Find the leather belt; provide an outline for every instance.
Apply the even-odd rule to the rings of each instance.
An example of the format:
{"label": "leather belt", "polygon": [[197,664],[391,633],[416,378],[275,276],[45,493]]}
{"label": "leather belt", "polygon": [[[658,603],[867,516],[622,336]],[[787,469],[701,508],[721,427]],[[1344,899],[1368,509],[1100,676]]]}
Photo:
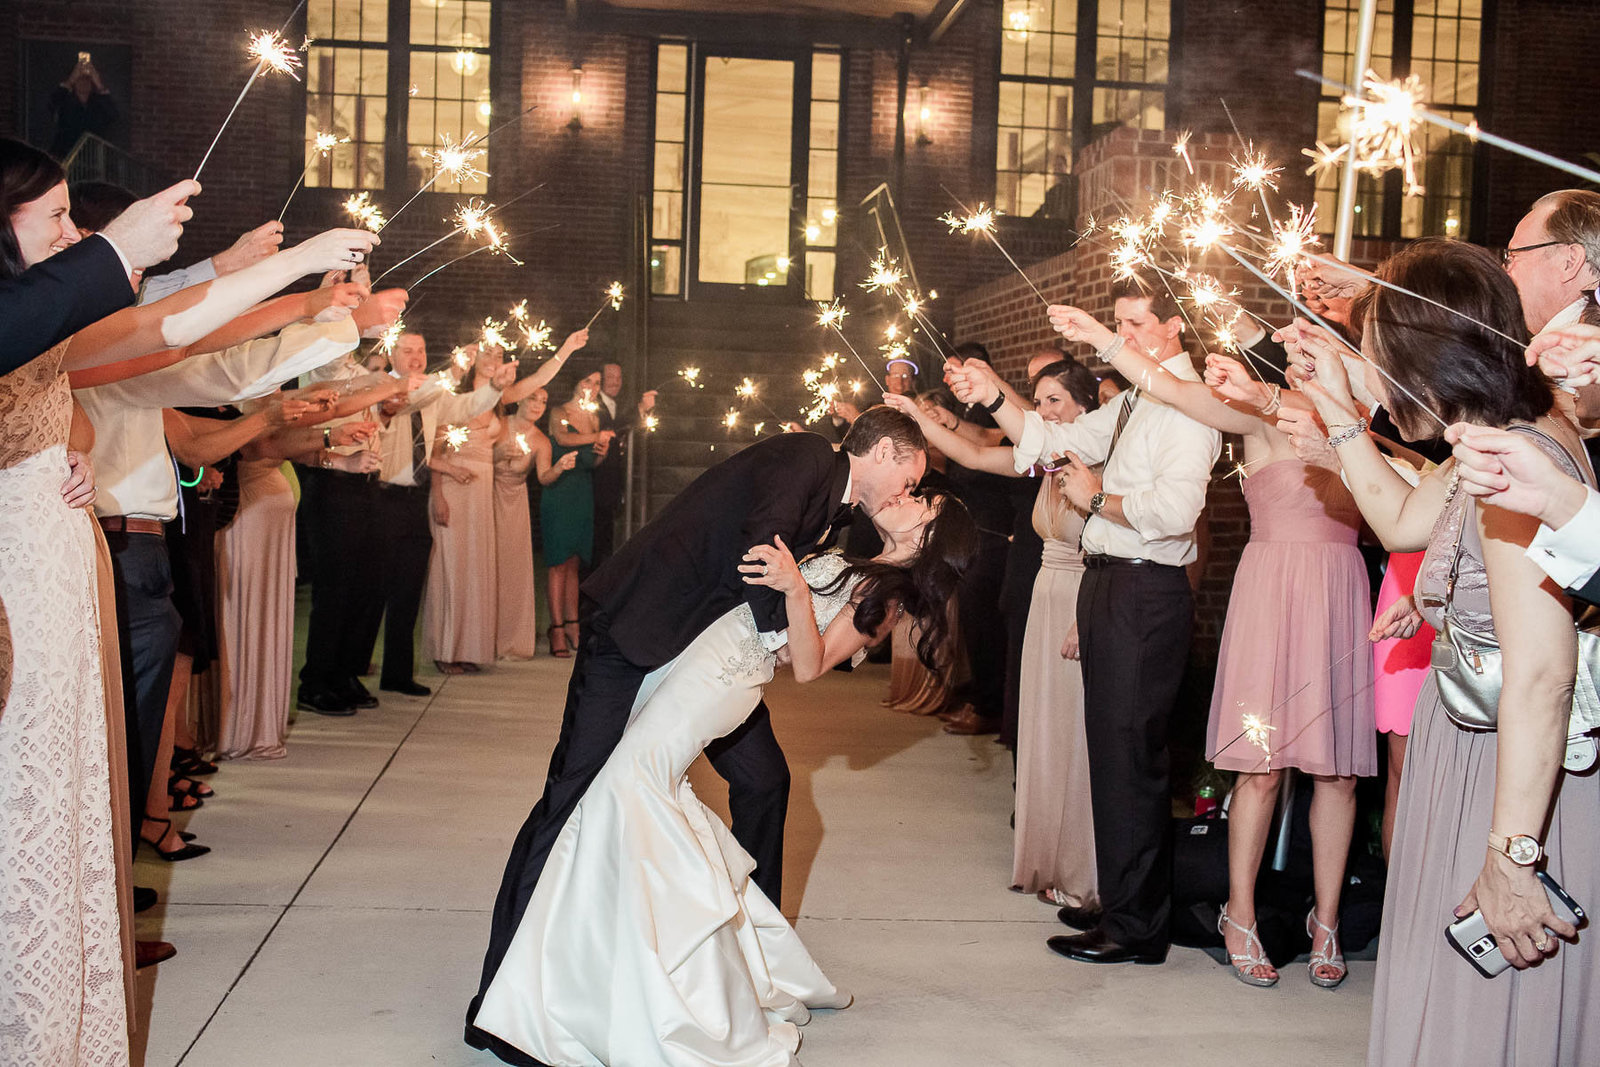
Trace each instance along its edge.
{"label": "leather belt", "polygon": [[97,519],[105,532],[116,532],[146,534],[164,536],[164,523],[158,520],[119,516],[101,516]]}
{"label": "leather belt", "polygon": [[1088,554],[1083,557],[1084,566],[1088,569],[1098,569],[1116,566],[1130,566],[1155,569],[1162,568],[1181,570],[1182,568],[1164,564],[1141,558],[1127,558],[1104,554]]}

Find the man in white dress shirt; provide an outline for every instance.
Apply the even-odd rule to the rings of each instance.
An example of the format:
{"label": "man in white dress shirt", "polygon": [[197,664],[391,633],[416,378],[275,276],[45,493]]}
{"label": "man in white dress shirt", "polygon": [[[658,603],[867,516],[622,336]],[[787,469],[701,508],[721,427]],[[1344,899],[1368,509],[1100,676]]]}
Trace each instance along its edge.
{"label": "man in white dress shirt", "polygon": [[[376,504],[377,552],[380,561],[381,581],[357,592],[362,599],[360,648],[371,654],[380,624],[386,627],[379,689],[412,696],[427,696],[431,690],[415,681],[413,636],[431,555],[432,537],[429,521],[429,466],[437,425],[463,424],[493,408],[502,396],[500,379],[465,394],[454,393],[433,376],[426,376],[427,354],[425,336],[413,331],[400,335],[391,358],[391,375],[416,382],[407,396],[393,398],[379,406],[380,434],[378,448],[381,458]],[[507,375],[514,373],[515,364],[508,364]]]}
{"label": "man in white dress shirt", "polygon": [[[1005,400],[992,372],[980,366],[950,366],[946,371],[959,400],[983,405],[1013,442],[1017,470],[1065,454],[1061,485],[1073,503],[1089,514],[1081,541],[1086,569],[1077,608],[1085,689],[1085,715],[1101,909],[1062,908],[1061,921],[1084,933],[1048,939],[1051,949],[1074,960],[1096,963],[1163,962],[1169,945],[1170,871],[1170,803],[1167,730],[1191,641],[1194,597],[1184,568],[1196,558],[1195,526],[1205,503],[1209,475],[1220,453],[1220,434],[1133,388],[1070,424],[1053,424]],[[1102,351],[1115,344],[1136,344],[1176,377],[1200,380],[1182,343],[1183,320],[1161,280],[1134,278],[1114,287],[1116,335],[1077,308],[1051,308],[1052,323],[1068,340],[1093,344]],[[1104,464],[1103,481],[1090,468]]]}

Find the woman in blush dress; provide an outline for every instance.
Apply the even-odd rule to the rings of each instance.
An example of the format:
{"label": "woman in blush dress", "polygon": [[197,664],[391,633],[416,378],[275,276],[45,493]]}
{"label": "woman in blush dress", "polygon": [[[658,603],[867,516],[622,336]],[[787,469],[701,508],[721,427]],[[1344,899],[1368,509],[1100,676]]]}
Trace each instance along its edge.
{"label": "woman in blush dress", "polygon": [[1251,535],[1236,572],[1220,648],[1208,729],[1207,758],[1219,769],[1237,772],[1229,814],[1229,899],[1218,920],[1235,977],[1249,986],[1268,987],[1280,979],[1258,938],[1254,892],[1283,771],[1294,767],[1315,778],[1311,825],[1315,904],[1305,923],[1312,942],[1308,979],[1317,986],[1334,989],[1348,974],[1338,941],[1339,905],[1356,811],[1355,778],[1377,773],[1369,633],[1372,618],[1368,577],[1357,546],[1359,513],[1336,471],[1300,460],[1291,435],[1278,428],[1285,405],[1309,406],[1304,399],[1253,380],[1231,357],[1208,355],[1206,383],[1182,381],[1075,309],[1052,309],[1052,319],[1066,337],[1090,342],[1105,351],[1115,369],[1147,395],[1225,433],[1244,436],[1244,458],[1237,470],[1251,518]]}
{"label": "woman in blush dress", "polygon": [[[500,418],[491,410],[460,425],[439,425],[429,465],[431,469],[430,516],[433,539],[424,604],[424,646],[443,674],[473,673],[495,660],[497,623],[494,447],[504,429]],[[472,371],[457,389],[468,393],[493,380],[501,364],[495,349],[474,345],[467,350],[472,353]]]}
{"label": "woman in blush dress", "polygon": [[537,599],[531,540],[531,520],[526,479],[532,467],[542,485],[548,485],[575,466],[577,454],[571,451],[552,463],[550,439],[537,427],[547,408],[547,391],[539,387],[521,404],[517,413],[503,417],[505,428],[495,446],[495,529],[497,541],[498,597],[497,653],[500,658],[529,659],[537,654]]}
{"label": "woman in blush dress", "polygon": [[601,373],[597,370],[576,382],[570,400],[551,414],[552,461],[562,465],[567,455],[576,454],[572,465],[559,470],[555,479],[546,484],[540,500],[540,517],[551,621],[550,642],[553,655],[570,655],[579,638],[579,588],[581,567],[592,560],[594,517],[592,469],[604,459],[615,431],[600,429],[597,413]]}
{"label": "woman in blush dress", "polygon": [[[1368,435],[1356,434],[1338,444],[1337,454],[1368,523],[1390,551],[1426,550],[1415,593],[1425,616],[1437,629],[1444,619],[1498,641],[1501,661],[1497,729],[1485,731],[1460,727],[1449,717],[1436,672],[1424,684],[1413,718],[1387,882],[1367,1060],[1372,1067],[1600,1063],[1600,968],[1590,944],[1565,945],[1577,932],[1556,914],[1535,872],[1541,868],[1583,906],[1600,899],[1600,774],[1566,771],[1563,765],[1578,649],[1571,602],[1527,555],[1539,521],[1472,498],[1459,488],[1452,459],[1412,486],[1389,467]],[[1443,423],[1469,422],[1526,435],[1567,474],[1593,485],[1580,437],[1557,409],[1549,383],[1525,362],[1526,327],[1518,291],[1496,257],[1474,245],[1427,238],[1408,246],[1381,265],[1378,276],[1406,291],[1373,288],[1365,308],[1364,354],[1384,375],[1367,374],[1367,384],[1409,439],[1440,435]],[[1317,410],[1330,429],[1361,423],[1336,343],[1317,328],[1301,322],[1290,358],[1315,377]],[[1443,937],[1447,925],[1476,911],[1512,970],[1488,981]]]}

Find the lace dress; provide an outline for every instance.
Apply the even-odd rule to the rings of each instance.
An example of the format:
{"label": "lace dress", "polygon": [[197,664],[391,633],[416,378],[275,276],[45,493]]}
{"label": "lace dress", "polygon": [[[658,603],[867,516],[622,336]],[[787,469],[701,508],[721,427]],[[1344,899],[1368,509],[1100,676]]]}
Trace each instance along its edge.
{"label": "lace dress", "polygon": [[59,491],[68,471],[65,454],[72,409],[67,379],[60,371],[65,345],[0,378],[0,609],[0,930],[0,1063],[10,1067],[129,1063],[128,1030],[119,914],[96,565],[97,538],[88,512],[66,507]]}
{"label": "lace dress", "polygon": [[[707,628],[674,660],[652,672],[643,683],[624,736],[562,830],[510,947],[483,1000],[476,1024],[552,1067],[605,1064],[617,1067],[783,1067],[792,1063],[810,1008],[846,1006],[851,1000],[824,976],[784,917],[749,878],[755,864],[720,819],[697,799],[685,775],[708,743],[734,730],[754,711],[776,660],[762,645],[749,607],[741,604]],[[800,569],[813,589],[827,587],[847,565],[835,554],[808,560]],[[812,595],[818,626],[824,630],[850,600],[853,582],[827,595]]]}

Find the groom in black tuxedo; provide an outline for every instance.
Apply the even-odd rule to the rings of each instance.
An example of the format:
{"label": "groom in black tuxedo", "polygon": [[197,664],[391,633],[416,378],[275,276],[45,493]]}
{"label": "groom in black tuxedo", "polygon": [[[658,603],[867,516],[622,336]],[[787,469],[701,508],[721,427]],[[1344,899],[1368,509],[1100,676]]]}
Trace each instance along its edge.
{"label": "groom in black tuxedo", "polygon": [[[644,676],[677,656],[706,628],[741,602],[749,603],[764,644],[776,651],[786,643],[787,621],[782,593],[744,583],[737,568],[749,547],[782,538],[799,560],[847,523],[854,505],[871,514],[905,496],[921,479],[926,463],[924,438],[912,419],[883,405],[862,413],[837,451],[822,437],[809,433],[784,434],[758,442],[702,474],[584,583],[581,642],[571,676],[560,736],[551,759],[544,794],[517,835],[497,898],[479,992],[469,1007],[466,1041],[516,1064],[537,1062],[473,1026],[478,1006],[513,937],[554,842],[584,792],[620,740]],[[766,718],[754,717],[718,744],[712,765],[730,781],[733,793],[770,791],[770,780],[787,776],[787,766]],[[774,855],[767,839],[782,832],[783,811],[768,818],[734,819],[734,837],[756,858]]]}

